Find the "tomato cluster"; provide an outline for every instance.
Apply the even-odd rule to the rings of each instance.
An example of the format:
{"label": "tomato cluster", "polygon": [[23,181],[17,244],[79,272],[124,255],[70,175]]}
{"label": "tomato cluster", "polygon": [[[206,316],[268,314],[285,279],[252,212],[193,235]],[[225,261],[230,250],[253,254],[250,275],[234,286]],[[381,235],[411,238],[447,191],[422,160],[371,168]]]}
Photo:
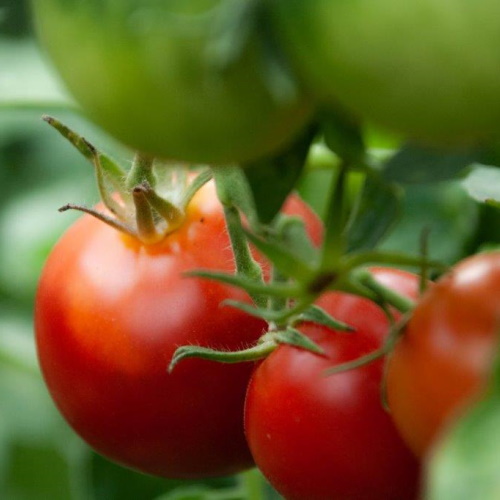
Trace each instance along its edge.
{"label": "tomato cluster", "polygon": [[[256,464],[277,490],[290,500],[369,499],[412,500],[421,492],[421,463],[444,428],[483,392],[499,327],[500,254],[482,254],[461,263],[419,295],[419,276],[392,268],[372,268],[373,288],[354,280],[355,266],[349,269],[340,249],[351,218],[329,213],[328,242],[317,252],[325,228],[302,200],[292,194],[283,211],[302,218],[310,241],[299,240],[312,263],[303,261],[279,239],[278,227],[246,219],[239,229],[262,251],[287,261],[269,273],[269,263],[255,248],[250,252],[264,271],[258,294],[276,278],[284,288],[298,276],[303,279],[296,296],[269,295],[251,311],[248,293],[227,283],[237,274],[224,212],[212,182],[198,190],[184,212],[178,209],[174,229],[145,242],[118,223],[113,228],[86,214],[57,243],[43,271],[36,301],[35,327],[40,364],[50,392],[66,420],[93,448],[116,462],[151,475],[188,479],[237,473]],[[122,1],[38,0],[32,3],[38,34],[71,92],[91,119],[150,161],[212,164],[216,168],[288,155],[298,134],[326,108],[378,123],[424,142],[461,146],[479,143],[499,133],[500,115],[500,36],[498,7],[490,0],[449,4],[439,0],[411,2],[352,0],[134,0]],[[168,229],[171,203],[155,192],[152,173],[108,198],[110,217],[122,212],[127,223],[133,219],[120,193],[135,201],[136,219],[144,234],[159,221]],[[257,363],[221,364],[205,359],[184,359],[171,374],[166,371],[178,347],[187,345],[233,352],[276,339],[280,328],[291,330],[317,348],[315,352],[282,340],[272,345],[273,353]],[[290,314],[287,325],[267,319],[294,308],[305,297],[337,321],[344,322],[355,331],[348,332]],[[380,288],[416,305],[404,318]],[[210,281],[185,273],[196,268],[225,274],[226,280]],[[101,156],[83,139],[76,146],[100,168]],[[380,356],[333,374],[328,370],[378,352]],[[338,182],[332,207],[341,212],[346,208]],[[396,331],[402,335],[387,360],[386,349]],[[99,183],[123,185],[116,171]],[[341,158],[340,174],[350,168],[350,158]],[[245,234],[252,221],[263,234]],[[327,243],[333,246],[338,262],[326,255]],[[360,162],[366,174],[370,162]],[[390,412],[382,404],[386,395]]]}

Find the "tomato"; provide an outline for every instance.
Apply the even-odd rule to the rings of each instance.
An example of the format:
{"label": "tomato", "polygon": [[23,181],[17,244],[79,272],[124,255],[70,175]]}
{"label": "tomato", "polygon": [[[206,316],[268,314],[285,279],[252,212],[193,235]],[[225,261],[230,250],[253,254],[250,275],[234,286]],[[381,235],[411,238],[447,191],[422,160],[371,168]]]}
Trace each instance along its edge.
{"label": "tomato", "polygon": [[[166,159],[217,164],[247,161],[267,154],[285,145],[304,125],[312,112],[312,104],[300,89],[278,84],[276,63],[271,62],[260,38],[251,32],[246,39],[246,25],[237,29],[227,19],[238,6],[226,0],[143,0],[83,2],[76,0],[37,0],[32,2],[38,34],[69,90],[92,119],[110,133],[134,148]],[[240,55],[235,48],[237,57],[221,69],[214,53],[219,49],[237,47],[239,43],[244,44]],[[244,23],[247,17],[233,20]]]}
{"label": "tomato", "polygon": [[[381,406],[381,386],[383,363],[380,359],[362,367],[327,376],[325,371],[335,365],[356,359],[379,348],[387,336],[389,323],[384,313],[372,301],[345,293],[329,292],[320,298],[318,303],[330,314],[356,328],[355,333],[335,332],[316,324],[306,323],[299,329],[325,350],[325,357],[288,345],[281,345],[256,368],[248,388],[245,409],[245,430],[251,451],[258,466],[271,483],[287,500],[376,499],[411,499],[417,496],[419,477],[419,464],[400,437],[390,417]],[[418,280],[416,276],[399,270],[377,268],[372,271],[382,283],[405,295],[415,296]]]}
{"label": "tomato", "polygon": [[500,97],[497,90],[500,86],[500,4],[494,0],[459,1],[449,2],[442,0],[402,2],[397,0],[271,0],[277,29],[303,77],[323,101],[332,105],[342,104],[364,118],[427,142],[458,145],[486,138],[500,130]]}
{"label": "tomato", "polygon": [[[250,364],[226,365],[204,360],[185,360],[169,375],[167,367],[176,348],[181,345],[192,344],[236,350],[256,341],[266,328],[265,323],[233,308],[219,306],[224,299],[246,300],[243,291],[218,283],[182,275],[185,271],[201,268],[231,272],[234,266],[223,215],[213,184],[208,184],[199,191],[189,206],[185,223],[161,243],[147,246],[87,215],[79,219],[57,243],[44,267],[36,299],[35,318],[36,340],[41,368],[51,395],[62,414],[81,437],[100,453],[119,463],[146,473],[175,478],[192,478],[231,474],[251,466],[253,462],[243,433],[243,403],[251,369]],[[313,238],[317,240],[321,227],[320,222],[302,201],[296,198],[287,204],[287,211],[304,217]]]}
{"label": "tomato", "polygon": [[426,292],[415,309],[404,334],[390,358],[387,381],[388,399],[394,419],[403,436],[414,451],[420,455],[425,454],[444,426],[455,418],[475,399],[479,397],[486,382],[496,348],[499,329],[500,299],[500,252],[480,254],[463,260]]}

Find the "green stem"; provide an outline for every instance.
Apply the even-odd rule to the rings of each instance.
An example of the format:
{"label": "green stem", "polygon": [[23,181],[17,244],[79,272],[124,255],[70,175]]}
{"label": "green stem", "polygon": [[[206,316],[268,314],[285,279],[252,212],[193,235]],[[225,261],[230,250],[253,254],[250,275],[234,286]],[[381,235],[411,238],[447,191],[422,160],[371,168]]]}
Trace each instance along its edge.
{"label": "green stem", "polygon": [[414,302],[410,299],[381,284],[375,278],[368,269],[361,269],[354,272],[356,281],[365,286],[372,291],[384,302],[394,307],[401,312],[406,313],[411,311],[414,306]]}
{"label": "green stem", "polygon": [[154,158],[149,155],[141,153],[136,153],[132,166],[127,176],[126,185],[129,190],[133,190],[137,186],[145,182],[154,189],[156,182],[153,173],[153,166]]}
{"label": "green stem", "polygon": [[[238,210],[232,206],[224,206],[224,212],[227,228],[231,243],[235,262],[237,275],[245,277],[258,283],[263,283],[262,269],[252,256]],[[251,297],[258,307],[265,307],[267,302],[266,298],[258,294],[250,293]]]}
{"label": "green stem", "polygon": [[194,196],[206,183],[210,181],[213,177],[211,170],[207,169],[198,174],[194,180],[188,186],[183,194],[183,197],[181,203],[181,208],[185,211]]}

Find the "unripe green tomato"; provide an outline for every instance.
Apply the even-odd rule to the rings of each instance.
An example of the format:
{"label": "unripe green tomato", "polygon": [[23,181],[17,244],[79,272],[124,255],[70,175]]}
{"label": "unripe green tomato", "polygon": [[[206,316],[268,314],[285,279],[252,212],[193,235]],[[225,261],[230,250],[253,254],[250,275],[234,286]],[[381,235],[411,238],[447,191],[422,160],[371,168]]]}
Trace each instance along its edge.
{"label": "unripe green tomato", "polygon": [[324,101],[331,104],[341,103],[364,118],[429,143],[454,145],[481,141],[500,132],[500,2],[492,0],[272,0],[270,4],[279,33],[305,80]]}
{"label": "unripe green tomato", "polygon": [[[305,125],[312,111],[312,102],[286,79],[282,87],[270,78],[269,61],[257,29],[251,30],[247,39],[242,31],[248,26],[233,26],[238,20],[245,25],[246,16],[232,19],[230,10],[249,1],[219,0],[37,0],[32,2],[37,33],[68,88],[90,118],[110,133],[133,148],[164,158],[191,162],[223,164],[250,160],[267,154],[285,145]],[[234,51],[235,59],[227,62],[221,54],[221,43],[230,48],[241,41],[243,49]]]}

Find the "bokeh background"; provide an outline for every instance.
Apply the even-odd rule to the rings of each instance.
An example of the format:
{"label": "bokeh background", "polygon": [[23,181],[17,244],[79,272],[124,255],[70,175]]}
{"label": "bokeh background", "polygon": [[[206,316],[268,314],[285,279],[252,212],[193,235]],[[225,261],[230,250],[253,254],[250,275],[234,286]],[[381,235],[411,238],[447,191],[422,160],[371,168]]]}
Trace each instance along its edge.
{"label": "bokeh background", "polygon": [[[76,215],[69,213],[60,214],[56,209],[68,202],[91,204],[97,199],[92,167],[63,139],[41,120],[42,113],[53,114],[103,149],[126,162],[130,153],[67,107],[68,98],[34,40],[27,3],[22,0],[0,0],[0,500],[179,500],[266,499],[279,498],[255,470],[239,476],[198,483],[167,481],[147,477],[121,468],[96,455],[82,443],[60,418],[46,391],[37,365],[32,326],[33,305],[38,277],[50,248]],[[496,244],[500,239],[498,210],[475,202],[468,195],[463,183],[455,181],[407,187],[400,221],[382,245],[387,248],[417,252],[421,230],[429,228],[431,256],[450,263],[486,244]],[[316,209],[321,210],[325,197],[325,180],[332,172],[320,169],[307,172],[300,184],[300,190]]]}

